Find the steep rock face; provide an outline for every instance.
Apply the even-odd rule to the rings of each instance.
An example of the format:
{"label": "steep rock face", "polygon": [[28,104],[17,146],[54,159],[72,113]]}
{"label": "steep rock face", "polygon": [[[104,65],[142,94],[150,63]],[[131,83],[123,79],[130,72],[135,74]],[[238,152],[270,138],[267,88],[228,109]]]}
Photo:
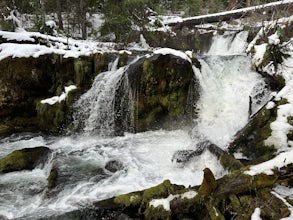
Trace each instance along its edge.
{"label": "steep rock face", "polygon": [[[175,128],[181,125],[188,125],[193,116],[193,104],[198,98],[198,92],[191,63],[187,60],[181,58],[170,54],[165,55],[159,54],[155,54],[148,58],[144,57],[139,60],[129,67],[120,84],[116,91],[115,107],[117,114],[115,122],[117,132],[133,129],[134,133],[153,129],[165,128],[166,129]],[[132,98],[132,103],[133,109],[129,109],[125,103],[130,103]],[[125,89],[128,85],[130,89],[130,94],[125,94]]]}
{"label": "steep rock face", "polygon": [[72,102],[74,96],[57,106],[41,105],[37,106],[40,102],[40,100],[52,97],[52,96],[59,95],[63,92],[64,86],[75,84],[81,92],[85,90],[91,85],[96,74],[107,69],[109,60],[113,58],[105,54],[95,54],[88,57],[72,58],[63,58],[62,55],[50,54],[35,58],[31,57],[25,58],[13,58],[9,57],[0,61],[0,136],[7,135],[15,132],[32,131],[40,129],[42,130],[57,131],[62,123],[64,123],[66,114],[69,110],[69,106]]}

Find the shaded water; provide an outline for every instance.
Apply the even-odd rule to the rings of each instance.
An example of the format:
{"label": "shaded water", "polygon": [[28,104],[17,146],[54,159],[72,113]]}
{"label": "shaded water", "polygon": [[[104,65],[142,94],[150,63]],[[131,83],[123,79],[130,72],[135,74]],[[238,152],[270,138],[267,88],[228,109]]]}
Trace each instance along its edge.
{"label": "shaded water", "polygon": [[[0,217],[11,219],[16,218],[33,219],[65,212],[87,206],[93,202],[120,194],[143,189],[160,183],[166,179],[170,179],[172,183],[187,185],[197,185],[201,183],[203,175],[202,169],[209,167],[214,173],[216,177],[220,177],[226,173],[215,156],[207,152],[194,158],[188,163],[183,166],[172,161],[173,155],[180,150],[194,149],[196,144],[204,140],[209,140],[224,149],[236,132],[245,125],[249,117],[249,96],[253,97],[253,111],[257,110],[267,98],[269,91],[266,90],[264,80],[249,68],[249,58],[242,54],[245,44],[247,35],[243,33],[232,36],[216,36],[209,52],[200,59],[202,70],[194,69],[196,76],[200,83],[200,100],[195,106],[198,116],[191,130],[180,130],[168,131],[162,130],[145,132],[136,134],[127,133],[121,137],[113,137],[113,122],[114,118],[113,103],[115,87],[123,75],[127,67],[116,69],[117,61],[111,65],[109,71],[101,74],[96,78],[91,89],[83,95],[74,105],[76,112],[74,116],[76,125],[82,132],[62,137],[46,136],[39,134],[24,134],[16,135],[0,140],[0,158],[17,149],[45,145],[54,151],[44,167],[40,167],[30,171],[23,171],[0,175]],[[47,188],[47,178],[52,166],[57,166],[59,170],[59,176],[56,188],[50,192]],[[114,170],[107,167],[108,162],[119,164],[118,169]],[[221,50],[220,44],[225,45]]]}

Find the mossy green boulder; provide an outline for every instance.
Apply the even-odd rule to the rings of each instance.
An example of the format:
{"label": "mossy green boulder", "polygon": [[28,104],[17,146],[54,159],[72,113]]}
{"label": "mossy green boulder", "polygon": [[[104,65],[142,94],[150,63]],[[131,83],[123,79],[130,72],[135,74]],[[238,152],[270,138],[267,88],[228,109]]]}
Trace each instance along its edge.
{"label": "mossy green boulder", "polygon": [[16,150],[4,157],[4,158],[0,159],[0,173],[6,173],[16,171],[27,170],[31,170],[35,168],[37,166],[44,163],[47,159],[48,154],[50,153],[50,149],[46,147],[42,146],[38,147],[30,148],[25,148],[20,150]]}
{"label": "mossy green boulder", "polygon": [[[194,104],[199,98],[198,84],[195,78],[192,67],[192,63],[185,59],[171,54],[161,55],[163,54],[155,54],[148,57],[143,57],[129,67],[121,80],[121,83],[116,90],[115,103],[115,111],[117,115],[115,119],[116,131],[125,131],[139,132],[156,129],[174,129],[179,127],[188,126],[192,122],[194,110]],[[125,94],[125,88],[130,88],[130,94]],[[134,108],[129,110],[129,102]]]}

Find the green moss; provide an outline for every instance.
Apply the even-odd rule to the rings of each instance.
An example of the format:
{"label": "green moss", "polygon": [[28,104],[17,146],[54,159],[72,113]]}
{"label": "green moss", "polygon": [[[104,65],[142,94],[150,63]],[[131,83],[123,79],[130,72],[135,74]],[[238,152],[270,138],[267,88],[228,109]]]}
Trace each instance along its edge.
{"label": "green moss", "polygon": [[209,214],[211,220],[225,220],[225,218],[218,208],[215,206],[214,206],[212,202],[208,201],[209,202],[205,202],[207,203],[205,204]]}
{"label": "green moss", "polygon": [[148,202],[153,199],[158,198],[164,198],[168,197],[169,194],[174,191],[172,184],[171,185],[170,180],[165,180],[164,182],[154,187],[147,189],[143,192],[143,202]]}
{"label": "green moss", "polygon": [[236,170],[242,169],[243,165],[240,161],[236,159],[232,156],[226,153],[225,153],[221,156],[220,161],[221,165],[226,169],[231,171]]}
{"label": "green moss", "polygon": [[[193,73],[190,64],[184,62],[180,63],[177,59],[170,55],[153,55],[155,56],[143,60],[141,68],[142,70],[139,77],[140,80],[139,85],[134,85],[137,87],[136,91],[139,91],[136,105],[137,119],[135,126],[137,131],[144,131],[149,129],[166,128],[164,129],[174,128],[184,121],[186,115],[188,115],[187,108],[187,100],[190,84],[193,83]],[[138,73],[134,76],[137,77]]]}
{"label": "green moss", "polygon": [[146,209],[144,213],[145,219],[150,220],[171,220],[171,211],[165,210],[163,206],[161,205],[157,207],[150,206]]}
{"label": "green moss", "polygon": [[66,108],[65,101],[61,101],[63,102],[58,102],[53,105],[45,104],[40,103],[42,102],[38,102],[36,106],[39,121],[39,125],[41,129],[50,131],[55,132],[59,130],[61,125],[65,122],[65,116]]}
{"label": "green moss", "polygon": [[77,86],[80,86],[86,84],[92,83],[92,81],[88,79],[92,79],[94,74],[93,75],[94,69],[93,59],[90,55],[89,57],[80,57],[75,59],[74,62],[75,82]]}
{"label": "green moss", "polygon": [[37,147],[33,148],[25,148],[21,150],[18,150],[14,151],[5,157],[1,159],[0,160],[0,173],[4,173],[23,170],[32,170],[42,158],[46,156],[49,151],[50,150],[46,147]]}
{"label": "green moss", "polygon": [[136,193],[132,193],[120,195],[114,198],[114,202],[118,204],[123,206],[124,207],[135,206],[139,206],[142,200],[142,196],[140,192],[134,192]]}

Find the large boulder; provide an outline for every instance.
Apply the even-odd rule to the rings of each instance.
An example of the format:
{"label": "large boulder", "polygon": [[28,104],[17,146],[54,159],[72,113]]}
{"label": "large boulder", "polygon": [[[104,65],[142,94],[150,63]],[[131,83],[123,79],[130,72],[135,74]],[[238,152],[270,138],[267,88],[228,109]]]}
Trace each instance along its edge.
{"label": "large boulder", "polygon": [[4,157],[4,158],[0,159],[0,173],[6,173],[16,171],[27,170],[31,170],[35,168],[36,166],[44,164],[47,159],[48,154],[50,153],[50,149],[46,147],[40,146],[42,147],[26,148],[20,150],[16,150]]}
{"label": "large boulder", "polygon": [[[115,104],[116,119],[115,117],[116,133],[123,131],[129,131],[140,132],[148,130],[164,128],[165,129],[171,129],[188,125],[192,120],[193,116],[194,104],[199,96],[192,66],[190,60],[171,54],[154,54],[151,56],[146,56],[140,59],[129,67],[121,80],[121,82],[116,91]],[[129,105],[134,106],[129,111]],[[129,87],[130,93],[125,92]]]}

